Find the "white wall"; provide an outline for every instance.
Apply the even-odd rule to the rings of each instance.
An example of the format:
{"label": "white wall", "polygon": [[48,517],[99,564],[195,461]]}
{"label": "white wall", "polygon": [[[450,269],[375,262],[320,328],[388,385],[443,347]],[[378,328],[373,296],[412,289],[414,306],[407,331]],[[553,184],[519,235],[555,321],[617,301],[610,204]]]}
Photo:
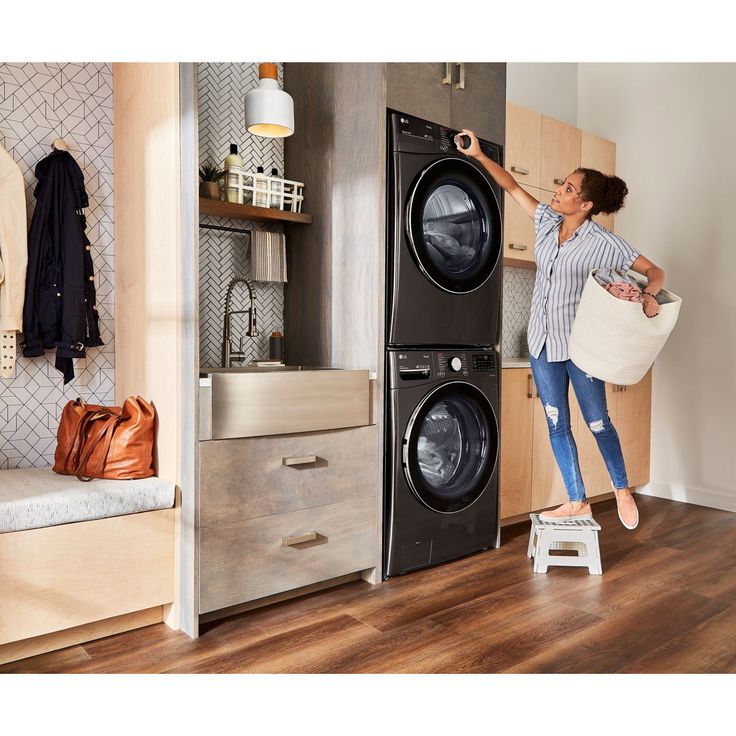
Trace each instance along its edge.
{"label": "white wall", "polygon": [[578,95],[578,126],[617,142],[617,171],[631,189],[624,210],[616,216],[616,231],[667,272],[666,284],[684,299],[679,322],[655,365],[653,386],[651,483],[647,493],[736,511],[736,258],[736,231],[733,224],[734,196],[736,192],[736,64],[604,64],[579,64]]}
{"label": "white wall", "polygon": [[527,108],[536,110],[548,116],[575,126],[577,125],[578,88],[578,63],[507,63],[507,100]]}

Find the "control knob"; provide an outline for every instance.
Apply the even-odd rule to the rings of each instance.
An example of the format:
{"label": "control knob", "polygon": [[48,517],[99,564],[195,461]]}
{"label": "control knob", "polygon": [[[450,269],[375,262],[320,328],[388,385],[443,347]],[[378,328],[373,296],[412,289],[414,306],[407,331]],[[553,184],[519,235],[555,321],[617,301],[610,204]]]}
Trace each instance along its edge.
{"label": "control knob", "polygon": [[462,361],[459,357],[455,356],[451,358],[448,363],[449,369],[454,372],[460,372],[462,368]]}

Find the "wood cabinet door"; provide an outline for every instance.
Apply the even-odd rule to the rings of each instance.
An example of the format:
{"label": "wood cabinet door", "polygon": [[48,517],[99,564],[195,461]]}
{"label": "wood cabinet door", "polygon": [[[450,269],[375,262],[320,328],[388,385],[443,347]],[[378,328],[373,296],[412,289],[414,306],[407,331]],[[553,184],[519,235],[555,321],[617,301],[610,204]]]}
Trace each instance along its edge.
{"label": "wood cabinet door", "polygon": [[530,396],[532,382],[530,369],[524,368],[509,368],[502,371],[501,399],[501,418],[500,517],[502,519],[528,513],[532,510],[532,449],[533,427],[533,400]]}
{"label": "wood cabinet door", "polygon": [[443,83],[446,63],[438,62],[429,63],[386,63],[386,90],[387,106],[392,109],[425,119],[448,127],[452,127],[451,116],[451,105],[452,85]]}
{"label": "wood cabinet door", "polygon": [[[581,140],[580,166],[597,170],[608,175],[615,175],[616,149],[616,144],[609,140],[595,136],[582,130]],[[614,216],[601,213],[591,218],[596,222],[612,232],[614,227]]]}
{"label": "wood cabinet door", "polygon": [[650,481],[651,412],[651,396],[652,372],[651,368],[638,384],[622,387],[624,390],[618,392],[616,417],[614,425],[618,431],[630,486],[642,485]]}
{"label": "wood cabinet door", "polygon": [[542,117],[540,113],[508,102],[506,108],[506,138],[505,167],[519,183],[526,186],[539,188],[540,184],[541,150],[541,121]]}
{"label": "wood cabinet door", "polygon": [[[610,476],[593,434],[578,407],[579,417],[577,443],[580,466],[587,497],[591,498],[611,491]],[[606,383],[606,397],[608,413],[613,424],[617,427],[617,399],[619,395],[617,387]]]}
{"label": "wood cabinet door", "polygon": [[[544,409],[535,389],[533,431],[532,488],[532,506],[534,510],[540,510],[561,504],[568,500],[568,495],[558,466],[551,447],[547,421]],[[574,438],[577,434],[579,411],[571,387],[569,393],[571,427]]]}
{"label": "wood cabinet door", "polygon": [[[466,128],[472,130],[479,137],[500,144],[504,144],[506,113],[505,107],[506,91],[506,65],[502,63],[472,63],[464,62],[460,65],[452,64],[452,127],[456,129]],[[463,89],[458,87],[459,82],[463,84]]]}
{"label": "wood cabinet door", "polygon": [[[513,200],[509,194],[505,192],[504,197],[504,257],[507,265],[523,266],[535,263],[535,254],[534,250],[535,238],[534,220]],[[523,187],[539,201],[542,195],[540,188]]]}
{"label": "wood cabinet door", "polygon": [[581,142],[581,130],[572,126],[542,115],[541,124],[541,174],[540,185],[542,189],[553,191],[563,182],[567,176],[580,166]]}

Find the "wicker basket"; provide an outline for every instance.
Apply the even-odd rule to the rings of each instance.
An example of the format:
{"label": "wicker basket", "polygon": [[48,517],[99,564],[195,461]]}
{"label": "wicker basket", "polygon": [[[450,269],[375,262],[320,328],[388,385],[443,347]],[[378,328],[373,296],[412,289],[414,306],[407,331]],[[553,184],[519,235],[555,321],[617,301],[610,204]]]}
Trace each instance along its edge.
{"label": "wicker basket", "polygon": [[593,271],[588,277],[578,306],[569,341],[569,357],[580,369],[601,380],[620,385],[631,385],[639,382],[651,366],[664,345],[677,321],[682,301],[680,297],[666,290],[660,291],[667,302],[660,304],[658,316],[649,318],[644,314],[641,303],[626,301],[612,295],[595,280]]}
{"label": "wicker basket", "polygon": [[227,190],[237,192],[237,203],[278,209],[291,212],[300,213],[302,208],[304,183],[270,176],[255,172],[242,172],[230,170],[227,175]]}

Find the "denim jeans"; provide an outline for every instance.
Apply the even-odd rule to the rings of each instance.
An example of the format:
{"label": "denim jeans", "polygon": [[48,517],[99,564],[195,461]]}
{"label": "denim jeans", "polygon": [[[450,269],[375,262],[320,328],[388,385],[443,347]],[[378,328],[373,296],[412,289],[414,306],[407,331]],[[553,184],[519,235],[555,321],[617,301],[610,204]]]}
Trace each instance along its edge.
{"label": "denim jeans", "polygon": [[538,394],[545,411],[552,448],[563,478],[570,501],[585,501],[585,490],[579,464],[576,444],[571,431],[568,387],[571,380],[583,418],[595,438],[611,478],[614,488],[619,489],[628,487],[627,475],[618,435],[608,415],[606,402],[605,383],[586,374],[571,361],[548,362],[545,345],[538,359],[530,356],[531,367]]}

